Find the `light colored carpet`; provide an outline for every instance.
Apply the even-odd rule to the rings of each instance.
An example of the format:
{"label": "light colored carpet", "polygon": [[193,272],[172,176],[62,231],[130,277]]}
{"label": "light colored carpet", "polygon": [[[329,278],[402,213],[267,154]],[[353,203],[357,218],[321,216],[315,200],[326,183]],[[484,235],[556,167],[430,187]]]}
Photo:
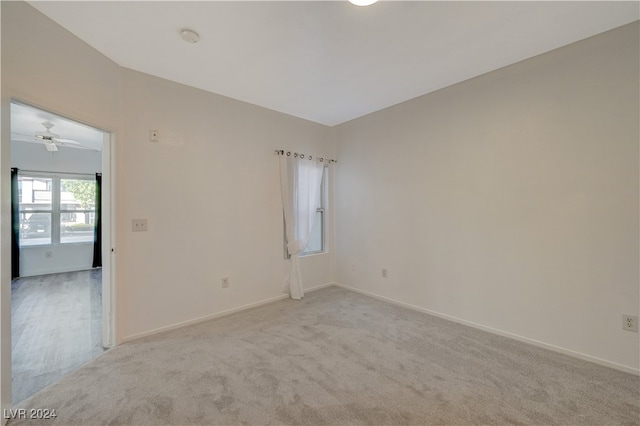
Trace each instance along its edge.
{"label": "light colored carpet", "polygon": [[[374,425],[391,424],[640,424],[640,378],[403,308],[335,287],[331,287],[308,294],[302,302],[285,300],[215,320],[148,337],[116,347],[25,401],[20,407],[57,409],[56,421],[32,420],[38,424],[151,424],[155,425],[216,424]],[[13,420],[11,426],[29,422]]]}

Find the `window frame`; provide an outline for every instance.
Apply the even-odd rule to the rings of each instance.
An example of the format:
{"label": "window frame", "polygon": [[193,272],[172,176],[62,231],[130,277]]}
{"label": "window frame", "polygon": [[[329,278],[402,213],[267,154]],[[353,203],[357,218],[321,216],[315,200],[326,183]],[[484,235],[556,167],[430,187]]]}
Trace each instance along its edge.
{"label": "window frame", "polygon": [[[30,217],[35,214],[45,214],[49,216],[49,241],[45,243],[28,244],[23,245],[23,238],[20,238],[20,248],[25,247],[34,247],[51,246],[53,243],[53,222],[54,224],[53,216],[54,194],[55,190],[54,188],[53,177],[49,175],[37,172],[31,172],[33,173],[23,174],[19,173],[18,177],[19,187],[19,208],[18,208],[20,220],[20,232],[22,233],[23,220],[26,221],[26,214],[30,214]],[[23,184],[21,180],[23,177],[31,178],[32,182],[38,179],[46,179],[50,180],[50,186],[49,191],[52,193],[49,201],[49,208],[35,208],[31,210],[23,210],[21,206],[23,205],[22,200]],[[35,191],[32,184],[32,193]]]}
{"label": "window frame", "polygon": [[19,171],[18,178],[34,178],[51,179],[51,206],[50,210],[39,209],[29,210],[26,211],[22,209],[23,201],[20,193],[19,210],[20,217],[25,213],[44,213],[50,215],[50,233],[49,242],[45,243],[23,244],[23,238],[20,238],[19,248],[46,247],[61,245],[88,244],[94,244],[94,240],[88,241],[78,241],[66,242],[62,241],[61,222],[62,214],[69,213],[80,213],[96,215],[96,209],[87,209],[69,210],[69,208],[62,209],[62,186],[61,181],[66,179],[69,180],[83,180],[96,182],[95,175],[82,173],[56,173],[36,171]]}

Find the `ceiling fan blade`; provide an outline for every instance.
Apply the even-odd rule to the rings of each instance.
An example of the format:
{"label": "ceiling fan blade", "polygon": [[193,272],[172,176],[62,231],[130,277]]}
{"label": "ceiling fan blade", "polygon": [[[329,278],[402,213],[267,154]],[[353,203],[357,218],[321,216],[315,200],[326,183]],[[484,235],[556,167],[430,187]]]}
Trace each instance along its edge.
{"label": "ceiling fan blade", "polygon": [[67,139],[54,138],[53,141],[57,144],[64,146],[67,146],[75,148],[82,149],[97,151],[96,149],[89,147],[86,146],[78,142],[73,140]]}
{"label": "ceiling fan blade", "polygon": [[13,141],[26,142],[34,143],[38,143],[40,141],[38,141],[32,137],[20,135],[21,134],[12,134],[11,136],[11,140]]}
{"label": "ceiling fan blade", "polygon": [[17,137],[22,137],[27,138],[34,139],[34,135],[32,134],[28,134],[16,132],[11,132],[11,136],[12,138]]}
{"label": "ceiling fan blade", "polygon": [[99,151],[99,150],[82,145],[78,144],[80,145],[74,145],[73,148],[78,149],[88,150],[95,151]]}
{"label": "ceiling fan blade", "polygon": [[53,137],[53,141],[57,142],[56,143],[69,144],[78,145],[82,145],[78,142],[73,140],[68,139],[54,138]]}
{"label": "ceiling fan blade", "polygon": [[58,151],[58,148],[55,143],[46,141],[44,142],[46,150],[52,152]]}

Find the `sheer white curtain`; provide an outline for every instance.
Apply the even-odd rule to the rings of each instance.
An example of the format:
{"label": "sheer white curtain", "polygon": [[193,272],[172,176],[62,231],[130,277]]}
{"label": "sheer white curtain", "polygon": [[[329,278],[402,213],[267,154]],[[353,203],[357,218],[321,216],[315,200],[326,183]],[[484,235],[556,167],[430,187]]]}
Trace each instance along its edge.
{"label": "sheer white curtain", "polygon": [[323,173],[323,163],[314,159],[304,158],[292,155],[280,155],[280,167],[281,189],[285,222],[285,229],[288,253],[290,254],[288,275],[285,280],[284,290],[289,292],[291,299],[301,299],[304,294],[299,265],[299,255],[307,246],[316,215],[316,211],[320,204],[321,188]]}

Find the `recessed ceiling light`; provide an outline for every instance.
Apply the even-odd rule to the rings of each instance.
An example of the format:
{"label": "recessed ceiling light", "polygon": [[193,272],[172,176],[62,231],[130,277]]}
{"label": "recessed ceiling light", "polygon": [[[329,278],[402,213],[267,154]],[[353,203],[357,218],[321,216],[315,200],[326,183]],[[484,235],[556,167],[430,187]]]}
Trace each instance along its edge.
{"label": "recessed ceiling light", "polygon": [[360,6],[368,6],[373,4],[377,2],[379,0],[349,0],[349,2],[355,5]]}
{"label": "recessed ceiling light", "polygon": [[199,40],[199,34],[196,32],[192,30],[188,29],[182,29],[180,32],[182,39],[187,42],[193,44],[198,42]]}

